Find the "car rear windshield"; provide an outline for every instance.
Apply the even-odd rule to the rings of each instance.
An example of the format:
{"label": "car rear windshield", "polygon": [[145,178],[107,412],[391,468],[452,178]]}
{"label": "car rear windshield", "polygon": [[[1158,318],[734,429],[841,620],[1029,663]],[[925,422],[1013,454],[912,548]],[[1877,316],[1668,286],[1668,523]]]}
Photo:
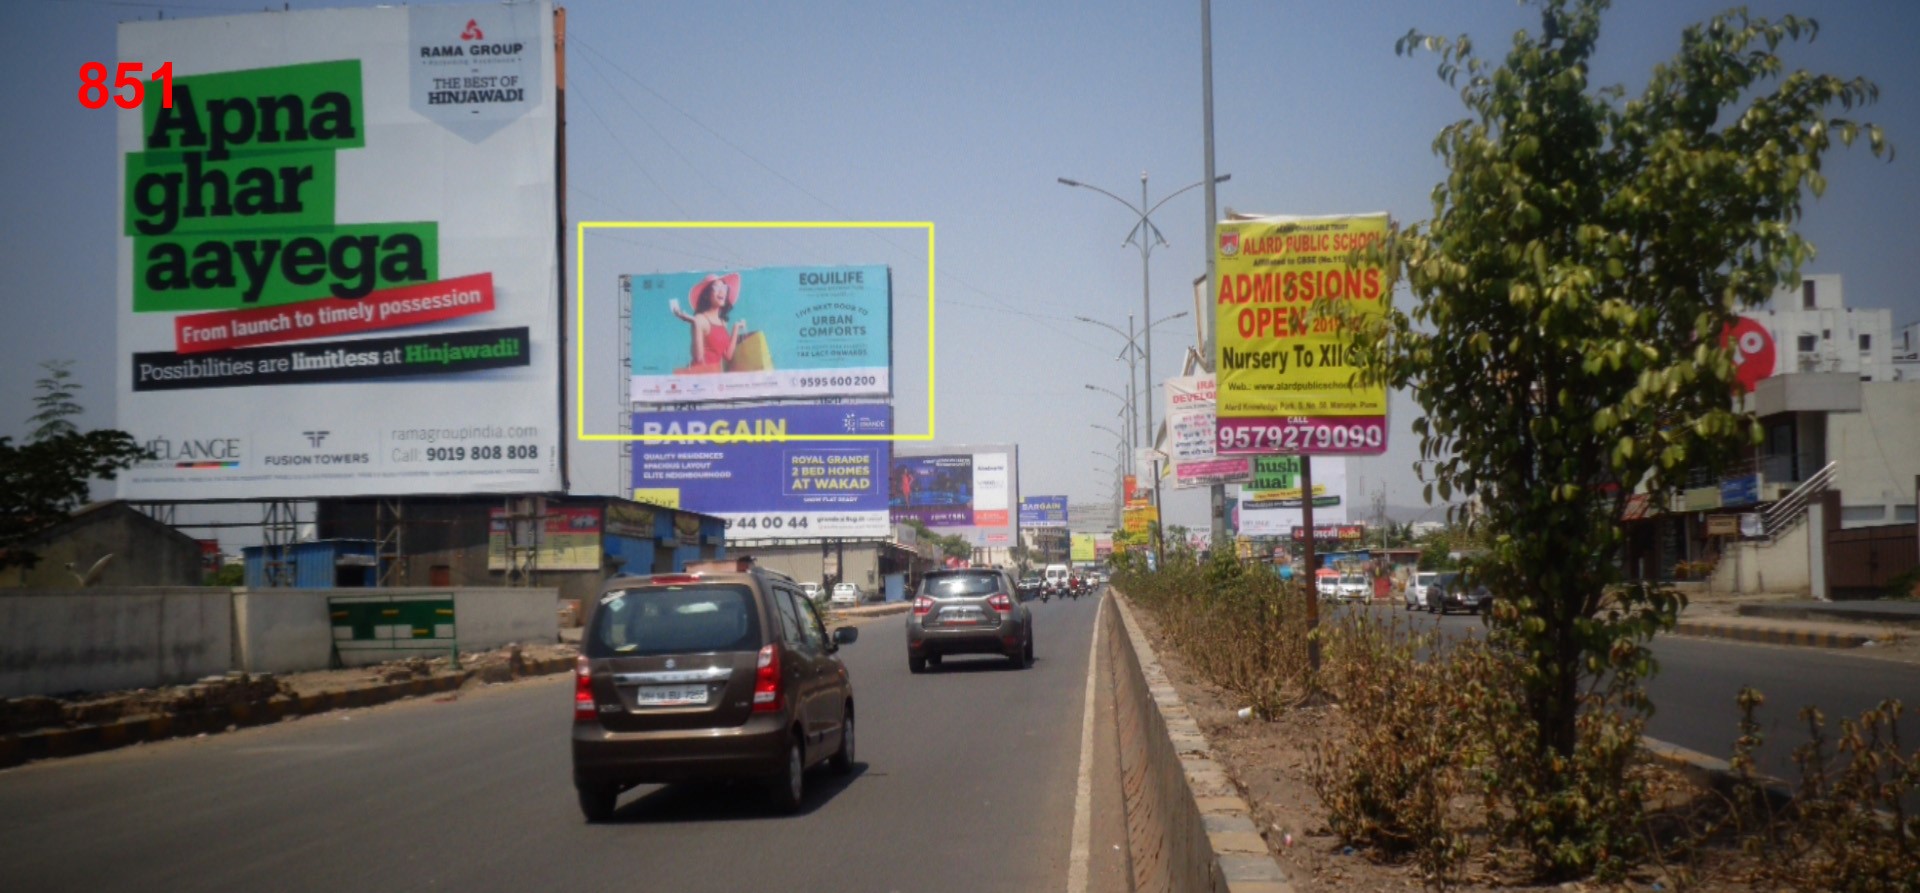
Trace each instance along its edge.
{"label": "car rear windshield", "polygon": [[756,650],[761,646],[758,618],[750,591],[744,586],[686,586],[621,590],[604,595],[584,642],[588,658],[629,657],[670,654]]}
{"label": "car rear windshield", "polygon": [[922,582],[921,594],[937,599],[974,598],[995,594],[1001,590],[998,575],[989,573],[967,574],[938,574],[926,576]]}

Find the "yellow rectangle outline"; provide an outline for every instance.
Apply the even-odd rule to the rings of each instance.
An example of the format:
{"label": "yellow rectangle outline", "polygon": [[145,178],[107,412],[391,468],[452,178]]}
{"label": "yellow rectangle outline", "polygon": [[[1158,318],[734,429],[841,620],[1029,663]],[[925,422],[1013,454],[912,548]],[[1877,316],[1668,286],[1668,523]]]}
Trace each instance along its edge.
{"label": "yellow rectangle outline", "polygon": [[[575,306],[576,396],[576,438],[588,442],[685,441],[725,443],[817,441],[890,442],[931,442],[935,435],[935,224],[930,221],[578,221],[576,233],[576,302]],[[928,317],[927,340],[928,373],[927,392],[927,432],[923,434],[855,435],[814,435],[748,438],[695,435],[590,434],[586,432],[584,391],[585,373],[584,351],[585,233],[590,229],[924,229],[927,233],[927,313]],[[621,337],[631,337],[630,331]]]}

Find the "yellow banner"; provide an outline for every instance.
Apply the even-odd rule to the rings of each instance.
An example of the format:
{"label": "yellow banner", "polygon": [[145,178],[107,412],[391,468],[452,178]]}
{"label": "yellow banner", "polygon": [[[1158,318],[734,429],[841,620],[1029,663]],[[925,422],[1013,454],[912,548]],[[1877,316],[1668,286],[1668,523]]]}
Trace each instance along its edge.
{"label": "yellow banner", "polygon": [[1071,534],[1070,560],[1074,562],[1092,562],[1097,560],[1096,539],[1093,534]]}
{"label": "yellow banner", "polygon": [[680,509],[680,488],[641,488],[633,490],[632,497],[634,501],[675,509]]}
{"label": "yellow banner", "polygon": [[1150,505],[1136,507],[1130,506],[1124,509],[1124,530],[1130,534],[1143,534],[1150,531],[1150,525],[1159,521],[1157,508]]}
{"label": "yellow banner", "polygon": [[1348,266],[1351,252],[1384,241],[1390,223],[1386,214],[1317,217],[1273,217],[1219,223],[1216,251],[1217,415],[1222,418],[1272,418],[1294,416],[1383,416],[1387,407],[1385,386],[1352,387],[1349,380],[1357,371],[1331,307],[1316,309],[1322,301],[1341,301],[1347,311],[1367,318],[1384,314],[1391,300],[1387,273],[1377,265]]}

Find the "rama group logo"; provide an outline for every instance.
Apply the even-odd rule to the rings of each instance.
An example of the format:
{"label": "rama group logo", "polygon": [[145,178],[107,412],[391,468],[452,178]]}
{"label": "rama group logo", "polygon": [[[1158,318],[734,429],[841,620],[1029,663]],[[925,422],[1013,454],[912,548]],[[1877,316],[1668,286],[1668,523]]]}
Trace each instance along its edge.
{"label": "rama group logo", "polygon": [[484,33],[475,19],[469,19],[464,30],[459,37],[464,41],[484,40]]}

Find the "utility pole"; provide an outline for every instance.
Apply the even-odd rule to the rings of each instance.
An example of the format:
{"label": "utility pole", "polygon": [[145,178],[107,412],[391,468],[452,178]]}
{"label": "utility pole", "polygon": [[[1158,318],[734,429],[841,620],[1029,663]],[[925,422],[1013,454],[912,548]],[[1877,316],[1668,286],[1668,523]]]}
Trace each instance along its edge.
{"label": "utility pole", "polygon": [[[1212,309],[1216,286],[1217,219],[1211,43],[1211,27],[1210,0],[1200,0],[1202,25],[1202,61],[1205,206],[1204,239],[1207,299],[1200,321],[1205,337],[1203,365],[1208,372],[1215,372],[1217,341]],[[1214,549],[1221,549],[1227,538],[1227,516],[1225,484],[1215,483],[1210,486],[1210,506],[1211,538]]]}

